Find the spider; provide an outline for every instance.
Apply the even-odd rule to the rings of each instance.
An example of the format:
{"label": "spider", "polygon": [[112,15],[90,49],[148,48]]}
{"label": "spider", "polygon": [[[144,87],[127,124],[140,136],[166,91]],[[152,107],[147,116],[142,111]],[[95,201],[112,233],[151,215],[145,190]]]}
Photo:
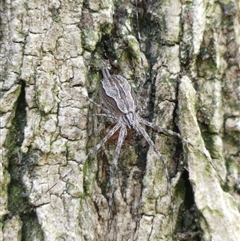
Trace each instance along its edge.
{"label": "spider", "polygon": [[113,157],[113,166],[116,170],[117,163],[123,143],[127,135],[128,129],[132,129],[141,134],[161,159],[165,162],[161,154],[142,125],[146,125],[154,128],[153,124],[147,121],[140,117],[136,104],[137,102],[134,95],[132,87],[126,79],[120,75],[111,75],[109,72],[107,67],[103,66],[102,71],[103,79],[102,79],[99,91],[99,95],[103,105],[103,107],[98,105],[106,114],[98,114],[112,118],[116,123],[113,128],[109,130],[105,136],[88,154],[88,156],[98,151],[99,148],[105,143],[119,130],[119,135],[117,141],[116,148]]}
{"label": "spider", "polygon": [[137,101],[135,98],[132,87],[126,79],[120,75],[111,75],[108,70],[107,67],[103,66],[102,71],[103,78],[100,85],[99,94],[101,100],[104,106],[102,106],[92,101],[91,102],[96,105],[106,113],[97,115],[109,117],[115,120],[116,123],[113,128],[109,130],[105,136],[87,155],[86,159],[91,155],[97,152],[100,148],[103,145],[119,130],[119,134],[116,147],[113,158],[113,165],[116,169],[118,159],[120,154],[121,148],[126,137],[128,129],[133,129],[142,135],[150,146],[151,146],[158,156],[164,163],[166,166],[166,162],[162,155],[158,150],[156,146],[146,131],[144,126],[147,126],[159,132],[174,136],[176,136],[184,142],[188,144],[192,145],[189,141],[182,137],[180,134],[164,128],[147,121],[141,117],[137,109],[136,105]]}
{"label": "spider", "polygon": [[[178,137],[182,141],[187,144],[189,144],[199,151],[205,155],[202,151],[189,142],[187,139],[183,138],[180,134],[154,124],[142,118],[140,115],[136,105],[137,101],[134,95],[133,89],[129,83],[125,78],[120,75],[111,75],[109,72],[107,67],[103,64],[102,71],[103,79],[102,79],[99,91],[99,95],[102,102],[103,106],[91,100],[89,101],[96,105],[105,112],[97,116],[111,117],[116,123],[107,133],[103,139],[95,146],[88,152],[84,161],[77,164],[78,167],[81,164],[100,149],[115,133],[119,131],[119,135],[117,141],[115,152],[114,152],[112,168],[110,168],[110,177],[113,177],[115,171],[117,167],[117,163],[123,143],[127,135],[128,130],[134,130],[142,135],[145,139],[149,145],[163,162],[164,166],[165,173],[167,180],[170,180],[169,177],[166,165],[167,163],[146,131],[144,126],[148,126],[158,132]],[[72,169],[64,175],[61,179],[65,179],[69,174],[76,169]],[[53,184],[46,192],[50,191],[58,183]]]}

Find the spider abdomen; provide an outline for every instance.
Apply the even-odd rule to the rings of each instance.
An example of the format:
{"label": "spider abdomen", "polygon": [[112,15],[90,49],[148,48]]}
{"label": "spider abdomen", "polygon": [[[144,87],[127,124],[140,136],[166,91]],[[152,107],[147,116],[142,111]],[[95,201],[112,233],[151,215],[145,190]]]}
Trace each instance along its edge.
{"label": "spider abdomen", "polygon": [[116,116],[127,115],[130,113],[135,113],[136,108],[135,105],[135,100],[132,94],[133,93],[131,85],[128,82],[125,78],[119,75],[110,75],[110,74],[107,68],[103,68],[102,70],[103,76],[105,78],[102,79],[99,93],[104,105],[110,112],[112,114]]}

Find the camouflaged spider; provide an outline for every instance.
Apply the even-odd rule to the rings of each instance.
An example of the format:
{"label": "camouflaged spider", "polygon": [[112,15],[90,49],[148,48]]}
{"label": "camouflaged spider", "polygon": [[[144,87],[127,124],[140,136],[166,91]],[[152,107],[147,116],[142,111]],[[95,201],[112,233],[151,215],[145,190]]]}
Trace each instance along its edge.
{"label": "camouflaged spider", "polygon": [[[137,109],[136,105],[137,101],[135,98],[132,87],[126,79],[120,75],[111,75],[108,70],[104,65],[102,68],[103,79],[102,79],[99,91],[100,98],[103,104],[103,106],[90,100],[94,104],[100,108],[106,113],[98,115],[102,116],[109,117],[115,120],[116,123],[112,129],[110,129],[102,140],[88,152],[84,161],[79,163],[78,162],[78,166],[88,159],[92,155],[96,153],[100,148],[102,146],[119,130],[119,134],[116,147],[113,158],[113,162],[112,167],[110,170],[110,174],[113,175],[114,170],[116,170],[118,160],[123,143],[127,134],[128,129],[133,129],[142,135],[145,139],[149,145],[163,162],[164,166],[165,174],[169,181],[169,177],[166,165],[166,161],[158,150],[156,146],[146,131],[143,126],[147,126],[153,129],[158,132],[177,137],[185,143],[189,144],[199,151],[205,155],[201,150],[196,147],[178,133],[172,131],[156,125],[152,123],[147,121],[141,117]],[[75,169],[72,169],[62,177],[62,180],[66,178]],[[49,191],[58,184],[56,183],[46,191]]]}
{"label": "camouflaged spider", "polygon": [[104,107],[96,103],[105,113],[106,114],[99,114],[101,115],[109,117],[115,120],[116,124],[96,146],[88,153],[86,158],[98,151],[101,146],[104,145],[119,129],[119,134],[115,151],[113,159],[113,164],[115,168],[116,168],[122,145],[127,134],[127,129],[133,129],[142,135],[148,143],[153,149],[162,161],[166,164],[165,160],[150,137],[146,131],[143,126],[147,126],[159,132],[174,136],[176,136],[186,143],[192,145],[189,141],[184,138],[178,133],[172,131],[153,124],[153,123],[147,121],[140,116],[137,110],[136,102],[133,92],[132,87],[126,79],[120,75],[110,75],[107,67],[103,67],[102,70],[103,78],[100,85],[99,94]]}
{"label": "camouflaged spider", "polygon": [[113,165],[116,169],[118,159],[120,154],[121,148],[127,134],[127,129],[133,129],[139,133],[141,133],[148,143],[154,150],[161,159],[163,159],[161,153],[157,149],[154,143],[149,136],[145,130],[142,125],[147,125],[154,128],[153,124],[152,124],[141,118],[137,111],[136,102],[131,85],[129,83],[125,78],[119,75],[111,75],[106,67],[102,68],[103,79],[102,79],[99,91],[99,95],[104,107],[103,110],[107,116],[115,120],[116,122],[115,126],[110,130],[108,132],[104,138],[90,151],[88,155],[94,153],[106,142],[119,130],[119,134],[115,151],[113,158]]}

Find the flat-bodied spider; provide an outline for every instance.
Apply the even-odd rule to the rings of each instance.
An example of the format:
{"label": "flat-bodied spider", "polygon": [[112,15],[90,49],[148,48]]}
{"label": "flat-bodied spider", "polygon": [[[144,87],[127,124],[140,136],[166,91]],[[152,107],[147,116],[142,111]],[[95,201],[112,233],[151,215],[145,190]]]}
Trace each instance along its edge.
{"label": "flat-bodied spider", "polygon": [[97,152],[101,146],[105,144],[118,130],[119,132],[117,143],[113,158],[113,165],[116,169],[118,159],[120,154],[121,148],[126,137],[128,129],[132,129],[136,131],[141,134],[163,162],[166,164],[165,160],[148,134],[143,126],[147,126],[155,130],[169,135],[176,136],[186,143],[192,144],[180,135],[180,134],[153,124],[153,123],[147,121],[141,117],[139,113],[136,105],[137,101],[134,96],[132,87],[126,79],[120,75],[111,75],[105,65],[102,69],[103,79],[102,79],[99,91],[100,98],[103,104],[103,107],[96,103],[92,102],[99,106],[106,114],[99,114],[113,119],[116,123],[107,133],[103,139],[88,153],[87,157]]}
{"label": "flat-bodied spider", "polygon": [[[137,101],[135,98],[132,87],[126,79],[120,75],[111,75],[105,65],[102,68],[102,72],[103,78],[100,85],[99,94],[103,106],[90,100],[94,104],[96,105],[104,111],[100,116],[104,116],[113,119],[116,124],[109,130],[107,132],[104,138],[95,146],[88,152],[84,161],[79,163],[78,162],[78,166],[84,162],[92,155],[96,153],[115,133],[119,132],[117,140],[116,148],[113,157],[113,162],[112,167],[109,169],[112,176],[117,166],[117,162],[120,154],[121,148],[126,137],[128,129],[134,130],[142,135],[145,139],[149,145],[163,162],[164,166],[165,174],[169,181],[169,177],[166,165],[167,163],[146,131],[144,126],[148,126],[156,131],[169,135],[176,136],[184,142],[184,143],[189,144],[199,151],[205,155],[202,151],[197,148],[187,140],[180,135],[180,134],[164,128],[147,121],[141,117],[139,113],[136,105]],[[62,180],[66,178],[75,169],[72,169],[61,178]],[[56,183],[48,189],[47,192],[51,190],[51,189],[58,184]]]}

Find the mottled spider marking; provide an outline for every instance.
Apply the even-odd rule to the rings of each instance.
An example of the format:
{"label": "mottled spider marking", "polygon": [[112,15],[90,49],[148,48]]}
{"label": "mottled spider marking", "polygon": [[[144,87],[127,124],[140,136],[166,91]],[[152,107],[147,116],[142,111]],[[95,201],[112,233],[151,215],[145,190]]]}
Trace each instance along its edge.
{"label": "mottled spider marking", "polygon": [[110,75],[110,74],[107,68],[103,67],[102,72],[104,78],[102,79],[100,88],[99,93],[101,101],[102,99],[103,104],[107,110],[121,122],[121,118],[123,118],[123,123],[127,124],[129,128],[133,124],[136,112],[136,108],[135,101],[131,85],[129,83],[126,79],[119,75]]}

